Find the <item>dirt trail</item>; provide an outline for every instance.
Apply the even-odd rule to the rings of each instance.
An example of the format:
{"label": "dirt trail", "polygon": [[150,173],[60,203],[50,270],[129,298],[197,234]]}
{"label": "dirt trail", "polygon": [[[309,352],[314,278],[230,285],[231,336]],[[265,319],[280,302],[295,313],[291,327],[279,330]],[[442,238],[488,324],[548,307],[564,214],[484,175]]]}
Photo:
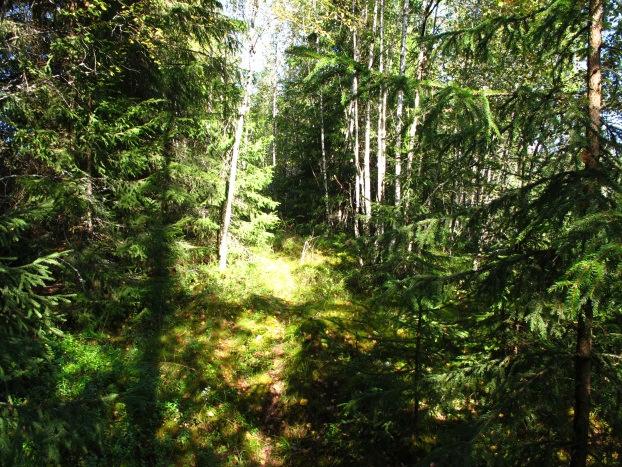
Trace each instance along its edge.
{"label": "dirt trail", "polygon": [[300,247],[284,252],[255,251],[246,261],[231,265],[226,274],[209,277],[205,281],[206,287],[198,286],[192,303],[173,318],[175,323],[162,339],[166,363],[161,368],[164,405],[170,408],[158,434],[164,444],[173,443],[176,451],[184,454],[174,459],[176,465],[235,465],[268,466],[290,465],[292,456],[307,455],[297,447],[301,440],[315,436],[308,423],[302,423],[310,396],[302,389],[314,375],[298,374],[307,367],[308,351],[321,348],[319,341],[313,340],[306,329],[309,323],[322,318],[349,315],[353,311],[340,276],[333,269],[337,260],[316,250],[306,251],[304,261],[300,261]]}

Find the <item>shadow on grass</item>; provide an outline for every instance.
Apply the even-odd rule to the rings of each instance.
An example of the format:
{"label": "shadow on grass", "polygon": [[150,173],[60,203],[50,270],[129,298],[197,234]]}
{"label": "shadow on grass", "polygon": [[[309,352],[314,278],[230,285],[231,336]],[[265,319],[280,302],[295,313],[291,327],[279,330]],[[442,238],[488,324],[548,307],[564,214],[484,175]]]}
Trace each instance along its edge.
{"label": "shadow on grass", "polygon": [[[285,465],[301,466],[313,464],[322,466],[343,465],[396,466],[409,465],[430,465],[418,463],[431,451],[436,440],[432,437],[420,437],[416,442],[412,436],[413,405],[414,371],[408,362],[412,360],[415,345],[407,339],[384,340],[373,333],[374,325],[366,319],[366,311],[349,305],[329,306],[344,319],[310,314],[298,324],[296,333],[302,343],[298,352],[287,364],[287,384],[294,400],[304,401],[304,405],[292,405],[284,415],[284,435],[287,439],[288,452],[285,457]],[[424,421],[427,430],[431,424],[428,416]]]}
{"label": "shadow on grass", "polygon": [[92,351],[102,363],[87,364],[64,378],[81,378],[84,384],[65,398],[66,423],[63,429],[76,440],[63,451],[62,459],[73,464],[106,465],[243,465],[248,466],[305,465],[415,465],[436,441],[430,439],[414,444],[411,438],[413,368],[397,366],[397,360],[412,360],[412,344],[407,342],[377,342],[371,337],[374,326],[368,320],[363,308],[333,294],[333,284],[321,279],[331,272],[320,268],[304,276],[305,280],[318,282],[318,291],[311,286],[299,303],[292,303],[268,293],[253,294],[235,303],[221,299],[216,290],[184,297],[176,280],[173,223],[164,204],[161,214],[152,221],[149,231],[149,273],[144,280],[144,307],[126,336],[114,342],[80,343],[73,359]]}
{"label": "shadow on grass", "polygon": [[155,465],[160,448],[156,436],[156,432],[162,421],[157,395],[160,382],[159,370],[161,355],[160,339],[163,332],[164,321],[171,312],[171,301],[175,296],[176,290],[174,278],[170,273],[174,260],[165,224],[161,223],[152,229],[150,242],[149,255],[153,262],[147,286],[147,298],[135,336],[136,355],[132,364],[132,382],[122,398],[128,411],[129,433],[134,445],[133,458],[140,464]]}

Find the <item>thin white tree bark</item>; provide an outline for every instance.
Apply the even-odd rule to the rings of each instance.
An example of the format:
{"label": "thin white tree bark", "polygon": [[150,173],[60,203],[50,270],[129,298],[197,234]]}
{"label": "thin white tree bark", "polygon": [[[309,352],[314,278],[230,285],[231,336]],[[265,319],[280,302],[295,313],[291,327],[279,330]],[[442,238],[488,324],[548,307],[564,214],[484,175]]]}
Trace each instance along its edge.
{"label": "thin white tree bark", "polygon": [[244,119],[248,109],[250,80],[247,80],[245,94],[238,113],[238,117],[235,129],[234,141],[226,191],[226,199],[223,214],[220,232],[219,257],[219,269],[224,270],[227,265],[227,261],[229,246],[229,230],[231,225],[233,205],[235,197],[238,164],[241,144],[244,128]]}
{"label": "thin white tree bark", "polygon": [[[320,90],[319,101],[320,123],[320,135],[321,157],[321,166],[324,194],[324,200],[326,221],[330,223],[330,215],[329,198],[328,185],[327,162],[327,155],[325,137],[324,112],[323,94]],[[316,50],[319,54],[320,46],[320,37],[318,33],[316,36]],[[315,1],[314,6],[315,8]]]}
{"label": "thin white tree bark", "polygon": [[324,112],[323,114],[323,97],[320,93],[320,138],[321,144],[322,166],[322,171],[324,194],[325,213],[327,222],[330,222],[330,215],[329,198],[328,185],[327,162],[327,155],[325,139]]}
{"label": "thin white tree bark", "polygon": [[250,23],[251,27],[249,31],[248,39],[247,66],[248,75],[245,80],[243,86],[243,97],[238,110],[238,116],[235,127],[234,139],[226,189],[226,198],[221,223],[219,235],[219,269],[222,270],[226,269],[229,249],[229,231],[231,226],[233,209],[236,191],[237,172],[241,145],[244,134],[244,118],[249,109],[252,78],[252,66],[256,41],[254,23],[255,17],[257,10],[257,4],[251,6]]}
{"label": "thin white tree bark", "polygon": [[[404,90],[400,89],[397,96],[396,123],[396,176],[396,182],[395,201],[397,205],[401,198],[401,182],[399,178],[401,174],[402,137],[404,125],[403,119],[404,101]],[[407,40],[407,36],[410,13],[410,5],[409,0],[403,0],[401,28],[400,50],[399,73],[400,77],[404,77],[406,70]]]}
{"label": "thin white tree bark", "polygon": [[[420,101],[421,97],[420,88],[420,83],[424,76],[427,57],[427,50],[424,41],[428,24],[428,20],[433,12],[435,16],[432,28],[433,31],[436,26],[436,17],[440,0],[428,0],[425,6],[421,23],[419,28],[418,41],[419,50],[417,60],[417,66],[415,75],[417,82],[417,86],[415,90],[414,103],[412,111],[413,115],[411,125],[409,129],[409,139],[407,159],[407,174],[410,181],[412,175],[412,169],[414,157],[414,150],[420,115]],[[421,176],[423,167],[421,162],[418,169],[418,175]]]}
{"label": "thin white tree bark", "polygon": [[276,167],[277,159],[276,137],[277,133],[277,115],[278,111],[277,106],[277,95],[278,97],[276,70],[275,70],[273,83],[272,102],[272,142],[271,146],[272,160],[272,165]]}
{"label": "thin white tree bark", "polygon": [[[418,83],[415,90],[414,101],[412,111],[413,116],[409,130],[409,138],[407,158],[407,172],[410,179],[414,157],[414,150],[415,144],[419,121],[420,105],[420,90],[419,83],[423,77],[424,65],[425,65],[426,55],[424,46],[420,43],[420,49],[418,55],[417,61],[416,78]],[[421,175],[422,165],[421,163],[419,166],[419,175]]]}
{"label": "thin white tree bark", "polygon": [[[372,208],[371,179],[371,101],[367,98],[365,114],[364,154],[363,161],[363,188],[365,221],[366,226],[371,218]],[[375,37],[376,31],[376,26],[378,10],[378,0],[374,0],[372,23],[372,37]],[[373,39],[369,44],[368,66],[368,70],[372,70],[374,58],[374,47],[375,43]]]}
{"label": "thin white tree bark", "polygon": [[[357,238],[360,234],[359,223],[357,216],[361,211],[361,181],[362,177],[360,161],[359,120],[358,81],[358,77],[355,71],[352,83],[352,111],[351,116],[352,120],[353,142],[353,150],[354,162],[356,173],[355,177],[354,196],[355,200],[354,225],[354,233]],[[353,57],[356,62],[359,61],[358,38],[356,25],[353,29]],[[352,12],[354,15],[356,5],[355,0],[352,1]]]}
{"label": "thin white tree bark", "polygon": [[[386,86],[383,84],[381,87],[378,105],[377,143],[377,183],[376,198],[379,203],[384,197],[384,183],[386,172],[386,120],[387,94]],[[385,31],[384,24],[385,4],[385,0],[380,0],[379,11],[379,47],[378,56],[379,64],[378,69],[380,74],[383,75],[385,70],[385,46],[384,41],[385,37],[384,33]]]}
{"label": "thin white tree bark", "polygon": [[[377,172],[376,183],[376,201],[381,201],[384,197],[384,181],[386,174],[387,167],[386,150],[386,135],[387,105],[387,90],[383,83],[380,87],[380,93],[378,99],[378,122],[376,136],[377,140],[376,147],[377,145],[376,168]],[[384,0],[380,0],[379,13],[380,11],[379,22],[378,66],[380,74],[384,74],[385,53],[384,40],[384,15],[385,5]]]}
{"label": "thin white tree bark", "polygon": [[277,135],[278,95],[278,79],[279,57],[279,42],[280,30],[277,26],[275,30],[275,34],[273,38],[273,48],[274,60],[272,74],[272,143],[271,148],[272,162],[272,166],[275,167],[277,162],[277,154],[276,139]]}

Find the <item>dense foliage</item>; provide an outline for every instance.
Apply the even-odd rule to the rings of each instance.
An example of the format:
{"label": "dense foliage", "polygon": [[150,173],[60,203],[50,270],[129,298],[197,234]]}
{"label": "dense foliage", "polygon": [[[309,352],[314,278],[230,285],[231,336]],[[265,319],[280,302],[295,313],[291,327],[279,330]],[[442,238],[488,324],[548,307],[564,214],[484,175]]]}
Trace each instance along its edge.
{"label": "dense foliage", "polygon": [[[222,178],[230,142],[231,108],[237,106],[241,91],[237,68],[237,45],[244,28],[241,22],[225,17],[216,1],[186,1],[4,2],[2,9],[1,33],[2,131],[0,176],[4,189],[0,198],[1,222],[0,232],[3,328],[0,354],[2,387],[0,464],[72,463],[99,453],[114,463],[136,456],[146,462],[155,455],[139,429],[158,422],[157,410],[153,406],[136,407],[130,418],[140,425],[110,435],[98,422],[114,398],[115,389],[109,388],[100,401],[93,399],[95,388],[84,387],[80,394],[68,394],[55,388],[67,337],[62,332],[99,332],[118,329],[140,319],[145,328],[134,336],[145,368],[150,364],[149,334],[155,332],[171,301],[183,291],[175,266],[214,256],[224,189]],[[269,171],[249,146],[245,160],[253,168],[244,179],[234,234],[244,243],[255,242],[274,221],[266,212],[275,204],[261,194],[269,182]],[[113,453],[106,448],[106,437],[126,438],[127,450],[119,443]],[[135,388],[141,393],[155,388]],[[149,385],[149,374],[141,384]]]}
{"label": "dense foliage", "polygon": [[[432,461],[451,464],[457,455],[467,464],[547,465],[567,462],[579,450],[573,425],[576,376],[577,328],[593,319],[592,392],[589,459],[596,464],[614,464],[620,455],[620,293],[620,135],[620,5],[604,1],[604,42],[598,53],[602,58],[602,124],[590,131],[586,81],[588,38],[597,2],[456,2],[446,1],[384,2],[380,0],[336,6],[329,2],[299,7],[293,16],[300,35],[286,71],[278,124],[288,129],[293,115],[298,115],[294,140],[286,130],[281,131],[278,191],[284,216],[358,235],[359,272],[352,277],[354,287],[376,296],[370,333],[386,334],[373,347],[393,370],[389,386],[360,388],[353,399],[343,393],[343,437],[377,426],[369,436],[379,444],[361,443],[358,461],[378,450],[403,462]],[[599,134],[599,159],[590,164],[591,132]],[[321,134],[326,134],[327,167],[321,152]],[[321,171],[327,172],[328,185],[321,184]],[[335,22],[334,7],[346,20]],[[408,428],[399,422],[409,417]],[[399,404],[389,411],[386,404]]]}
{"label": "dense foliage", "polygon": [[618,465],[622,459],[622,92],[622,5],[612,0],[393,0],[234,2],[222,6],[215,0],[14,0],[0,6],[0,370],[0,465],[369,465]]}

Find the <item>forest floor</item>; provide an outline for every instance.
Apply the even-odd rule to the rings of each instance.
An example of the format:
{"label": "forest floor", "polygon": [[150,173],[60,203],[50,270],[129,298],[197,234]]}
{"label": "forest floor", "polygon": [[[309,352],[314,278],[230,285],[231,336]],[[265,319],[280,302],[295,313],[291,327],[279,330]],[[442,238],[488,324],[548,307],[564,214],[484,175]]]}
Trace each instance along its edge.
{"label": "forest floor", "polygon": [[173,416],[164,421],[156,436],[178,443],[177,453],[186,451],[178,463],[185,464],[210,460],[219,465],[282,465],[288,457],[288,465],[300,456],[306,457],[302,441],[315,436],[312,423],[306,422],[305,412],[311,406],[309,398],[313,397],[304,386],[314,380],[314,374],[300,375],[309,367],[305,362],[318,344],[308,329],[313,321],[340,317],[347,318],[357,311],[335,269],[340,260],[338,256],[328,256],[312,248],[301,257],[300,243],[290,238],[284,249],[276,253],[264,250],[250,252],[247,260],[232,265],[215,287],[211,284],[202,292],[200,284],[190,305],[180,311],[174,325],[162,337],[165,348],[160,366],[163,386],[174,386],[183,381],[184,390],[173,399],[178,405]]}
{"label": "forest floor", "polygon": [[261,466],[296,465],[335,465],[339,453],[321,446],[340,438],[337,416],[336,394],[348,370],[338,363],[346,362],[354,351],[364,351],[365,342],[357,342],[355,321],[365,307],[353,301],[344,284],[343,263],[349,261],[346,254],[303,246],[302,239],[288,238],[276,249],[249,251],[246,259],[233,262],[224,275],[209,267],[192,272],[183,300],[173,305],[158,325],[141,337],[136,321],[117,337],[74,338],[68,343],[62,366],[65,396],[86,392],[86,386],[99,388],[99,398],[106,403],[97,428],[108,434],[101,447],[110,458],[139,457],[155,465],[238,465]]}

